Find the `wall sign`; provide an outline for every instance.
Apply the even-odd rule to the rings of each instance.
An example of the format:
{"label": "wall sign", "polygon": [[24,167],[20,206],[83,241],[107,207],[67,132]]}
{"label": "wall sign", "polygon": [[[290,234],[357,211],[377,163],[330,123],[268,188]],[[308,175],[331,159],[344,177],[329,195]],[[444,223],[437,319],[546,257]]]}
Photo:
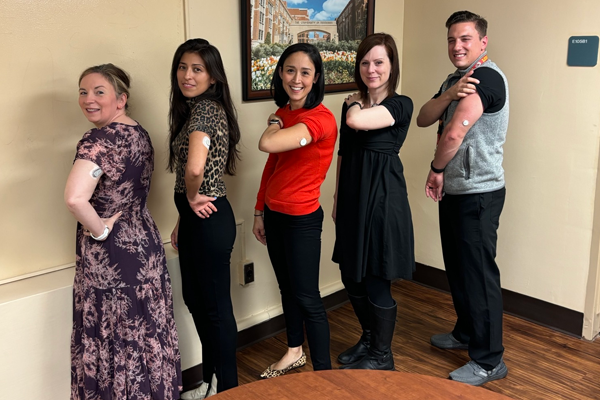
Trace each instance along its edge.
{"label": "wall sign", "polygon": [[573,36],[569,38],[567,62],[567,66],[596,66],[598,57],[599,41],[599,36]]}

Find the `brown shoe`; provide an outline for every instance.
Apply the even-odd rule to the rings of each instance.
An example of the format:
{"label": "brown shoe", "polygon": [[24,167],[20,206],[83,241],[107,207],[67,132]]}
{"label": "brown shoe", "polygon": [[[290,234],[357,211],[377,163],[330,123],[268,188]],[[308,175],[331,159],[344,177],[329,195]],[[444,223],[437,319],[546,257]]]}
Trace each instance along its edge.
{"label": "brown shoe", "polygon": [[303,352],[300,358],[292,364],[284,369],[278,370],[272,368],[274,364],[270,365],[260,376],[261,378],[266,379],[274,378],[280,376],[281,376],[294,369],[302,367],[306,364],[306,356],[304,352]]}

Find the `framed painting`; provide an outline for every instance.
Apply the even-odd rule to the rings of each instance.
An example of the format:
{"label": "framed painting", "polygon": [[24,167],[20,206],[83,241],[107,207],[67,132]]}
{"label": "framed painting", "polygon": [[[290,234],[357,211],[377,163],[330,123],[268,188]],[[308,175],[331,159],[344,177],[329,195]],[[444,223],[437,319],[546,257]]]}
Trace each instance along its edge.
{"label": "framed painting", "polygon": [[243,100],[247,101],[271,98],[270,89],[271,79],[280,56],[286,47],[295,43],[311,43],[319,49],[324,62],[326,93],[356,90],[353,76],[357,48],[363,38],[374,31],[374,0],[242,0],[242,24]]}

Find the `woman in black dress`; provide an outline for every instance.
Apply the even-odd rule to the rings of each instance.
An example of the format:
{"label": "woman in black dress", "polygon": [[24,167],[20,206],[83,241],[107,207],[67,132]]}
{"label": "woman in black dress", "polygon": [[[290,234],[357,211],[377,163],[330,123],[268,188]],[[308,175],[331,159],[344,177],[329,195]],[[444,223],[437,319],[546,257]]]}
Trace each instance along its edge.
{"label": "woman in black dress", "polygon": [[392,370],[394,365],[391,343],[395,326],[397,304],[391,296],[391,281],[400,278],[410,278],[414,269],[413,228],[402,164],[398,154],[407,134],[413,110],[412,99],[395,93],[399,78],[399,62],[397,49],[393,39],[389,34],[378,33],[367,36],[361,43],[357,51],[355,77],[360,92],[347,97],[342,110],[338,164],[338,176],[333,215],[336,226],[336,241],[332,261],[339,263],[343,282],[363,331],[358,343],[339,355],[338,360],[342,364],[342,368]]}

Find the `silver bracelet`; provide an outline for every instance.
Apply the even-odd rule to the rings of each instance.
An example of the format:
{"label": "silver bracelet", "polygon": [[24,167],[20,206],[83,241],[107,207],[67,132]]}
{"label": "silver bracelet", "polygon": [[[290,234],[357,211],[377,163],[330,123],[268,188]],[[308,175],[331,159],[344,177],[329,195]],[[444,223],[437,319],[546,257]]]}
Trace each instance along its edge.
{"label": "silver bracelet", "polygon": [[103,233],[99,236],[97,237],[96,238],[90,230],[90,237],[98,241],[102,241],[106,239],[108,237],[110,230],[110,229],[106,224]]}

